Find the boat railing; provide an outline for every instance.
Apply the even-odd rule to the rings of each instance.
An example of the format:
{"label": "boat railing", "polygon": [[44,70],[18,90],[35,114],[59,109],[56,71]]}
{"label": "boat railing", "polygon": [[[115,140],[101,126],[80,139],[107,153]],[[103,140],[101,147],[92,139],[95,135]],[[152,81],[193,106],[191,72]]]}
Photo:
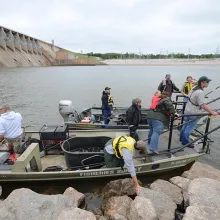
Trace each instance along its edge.
{"label": "boat railing", "polygon": [[203,143],[202,149],[204,150],[208,142],[208,147],[206,153],[210,152],[209,151],[209,142],[211,142],[211,139],[209,138],[208,137],[209,134],[215,131],[220,128],[220,126],[218,126],[210,131],[209,132],[210,122],[212,117],[210,113],[200,113],[196,114],[189,114],[185,115],[183,114],[177,117],[173,116],[171,116],[169,130],[168,150],[169,151],[170,151],[172,142],[172,137],[174,125],[174,121],[180,118],[188,117],[192,116],[196,116],[196,118],[192,120],[186,122],[179,125],[180,126],[178,127],[183,126],[187,123],[191,122],[195,120],[197,120],[205,116],[209,116],[208,117],[206,121],[205,133],[204,131],[204,133],[200,132],[199,132],[201,136],[197,138],[188,144],[183,146],[181,149],[185,149],[184,148],[189,146],[190,144],[194,143],[199,140],[203,139],[202,143]]}

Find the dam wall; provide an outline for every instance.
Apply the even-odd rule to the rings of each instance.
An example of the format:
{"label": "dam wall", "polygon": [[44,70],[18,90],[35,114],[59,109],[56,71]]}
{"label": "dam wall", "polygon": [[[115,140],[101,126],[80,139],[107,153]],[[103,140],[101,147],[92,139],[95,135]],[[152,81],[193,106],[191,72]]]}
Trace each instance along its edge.
{"label": "dam wall", "polygon": [[63,48],[55,46],[53,41],[51,44],[32,37],[4,27],[0,25],[0,67],[18,67],[41,66],[48,66],[52,65],[55,61],[56,56],[56,52]]}

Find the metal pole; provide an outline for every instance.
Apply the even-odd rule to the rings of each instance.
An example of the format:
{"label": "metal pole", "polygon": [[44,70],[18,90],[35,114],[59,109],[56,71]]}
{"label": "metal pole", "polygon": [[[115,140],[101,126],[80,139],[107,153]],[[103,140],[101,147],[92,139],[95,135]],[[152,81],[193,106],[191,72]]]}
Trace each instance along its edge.
{"label": "metal pole", "polygon": [[182,150],[190,145],[191,145],[191,144],[196,142],[202,138],[207,136],[217,130],[220,129],[220,126],[218,126],[216,127],[207,133],[206,133],[201,137],[196,138],[196,139],[189,143],[180,148],[179,149],[179,150],[171,152],[174,154]]}
{"label": "metal pole", "polygon": [[168,151],[169,151],[171,147],[172,137],[173,128],[174,120],[174,116],[171,116],[170,130],[169,128],[170,131],[169,136],[168,147]]}
{"label": "metal pole", "polygon": [[[186,105],[186,102],[183,103],[182,114],[184,114]],[[181,119],[181,124],[183,124],[184,118],[183,116]]]}
{"label": "metal pole", "polygon": [[[205,134],[208,133],[209,129],[210,122],[211,120],[211,116],[208,116],[208,119],[206,123]],[[205,136],[204,139],[203,144],[203,148],[202,149],[204,150],[207,143],[208,136]]]}

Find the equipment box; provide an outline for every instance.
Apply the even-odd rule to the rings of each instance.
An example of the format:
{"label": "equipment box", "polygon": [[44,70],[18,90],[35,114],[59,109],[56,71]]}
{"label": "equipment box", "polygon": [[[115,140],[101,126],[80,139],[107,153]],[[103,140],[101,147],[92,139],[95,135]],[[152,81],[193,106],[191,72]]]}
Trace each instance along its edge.
{"label": "equipment box", "polygon": [[45,125],[40,129],[39,133],[40,135],[40,139],[43,140],[55,140],[59,139],[59,140],[63,139],[62,140],[66,139],[67,135],[67,127],[66,125],[60,126],[49,126]]}
{"label": "equipment box", "polygon": [[63,125],[61,126],[57,126],[56,130],[55,131],[55,138],[58,139],[66,139],[67,135],[67,125]]}

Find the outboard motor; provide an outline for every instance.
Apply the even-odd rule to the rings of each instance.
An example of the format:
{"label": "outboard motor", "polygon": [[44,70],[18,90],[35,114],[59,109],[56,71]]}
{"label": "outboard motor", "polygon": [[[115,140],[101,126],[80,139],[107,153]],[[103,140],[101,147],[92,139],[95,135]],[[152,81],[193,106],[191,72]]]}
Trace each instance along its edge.
{"label": "outboard motor", "polygon": [[73,101],[67,100],[61,100],[59,103],[59,112],[62,117],[63,117],[65,123],[66,122],[74,121],[74,108],[72,102]]}

